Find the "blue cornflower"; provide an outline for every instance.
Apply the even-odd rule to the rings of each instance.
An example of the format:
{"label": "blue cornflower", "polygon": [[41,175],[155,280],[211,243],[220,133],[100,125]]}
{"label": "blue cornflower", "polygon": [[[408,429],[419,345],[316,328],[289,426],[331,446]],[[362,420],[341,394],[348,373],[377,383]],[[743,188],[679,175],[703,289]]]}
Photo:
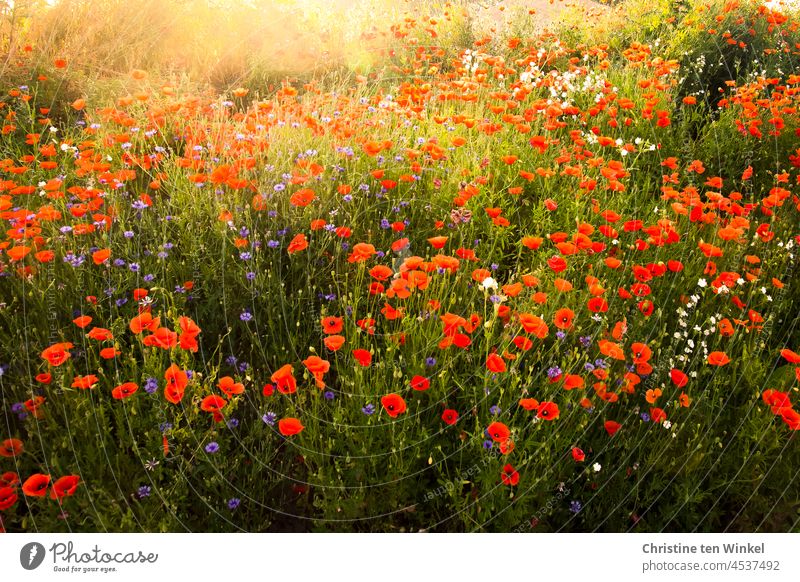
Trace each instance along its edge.
{"label": "blue cornflower", "polygon": [[149,394],[152,394],[158,390],[158,384],[156,378],[148,377],[145,382],[144,387],[145,391]]}

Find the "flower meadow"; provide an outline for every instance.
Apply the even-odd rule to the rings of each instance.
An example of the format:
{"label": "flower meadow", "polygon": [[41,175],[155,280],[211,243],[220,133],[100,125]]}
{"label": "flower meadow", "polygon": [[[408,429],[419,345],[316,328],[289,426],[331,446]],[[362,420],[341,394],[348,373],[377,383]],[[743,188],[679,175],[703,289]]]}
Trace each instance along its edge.
{"label": "flower meadow", "polygon": [[509,26],[476,31],[464,24],[474,3],[450,3],[410,10],[363,33],[364,63],[215,86],[158,68],[130,67],[95,92],[92,72],[66,54],[16,36],[0,86],[0,384],[4,420],[0,432],[0,523],[4,531],[406,531],[554,532],[563,531],[800,531],[800,349],[797,247],[800,242],[800,20],[789,8],[734,0],[727,2],[623,2],[580,24],[538,27],[533,10],[518,10]]}

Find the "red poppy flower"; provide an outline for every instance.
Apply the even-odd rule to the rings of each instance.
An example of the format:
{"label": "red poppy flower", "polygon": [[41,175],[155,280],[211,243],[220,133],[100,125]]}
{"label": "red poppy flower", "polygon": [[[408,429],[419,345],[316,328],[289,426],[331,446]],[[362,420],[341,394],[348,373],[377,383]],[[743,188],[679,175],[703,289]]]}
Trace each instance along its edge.
{"label": "red poppy flower", "polygon": [[424,391],[429,389],[430,385],[430,380],[422,376],[416,375],[411,379],[410,384],[411,388],[417,391]]}
{"label": "red poppy flower", "polygon": [[140,334],[144,331],[154,331],[160,326],[160,318],[153,318],[151,312],[146,311],[132,318],[129,323],[129,329],[135,334]]}
{"label": "red poppy flower", "polygon": [[562,257],[558,256],[554,256],[547,260],[548,266],[556,273],[566,270],[567,266],[567,261]]}
{"label": "red poppy flower", "polygon": [[47,489],[52,478],[48,475],[37,473],[38,474],[31,475],[24,483],[22,487],[23,492],[26,496],[37,497],[42,497],[46,495]]}
{"label": "red poppy flower", "polygon": [[603,313],[608,311],[608,302],[604,298],[600,297],[593,297],[587,302],[587,306],[590,311],[594,313]]}
{"label": "red poppy flower", "polygon": [[284,436],[290,436],[295,435],[301,432],[305,428],[297,418],[288,417],[280,420],[278,426],[280,433]]}
{"label": "red poppy flower", "polygon": [[504,485],[510,486],[514,486],[518,485],[520,477],[519,474],[511,464],[506,464],[503,468],[501,475],[501,479]]}
{"label": "red poppy flower", "polygon": [[779,352],[781,356],[790,363],[795,364],[800,363],[800,355],[791,350],[787,349],[783,349]]}
{"label": "red poppy flower", "polygon": [[391,393],[381,398],[381,404],[389,415],[394,418],[403,413],[408,409],[403,398],[397,394]]}
{"label": "red poppy flower", "polygon": [[665,411],[660,408],[654,407],[650,409],[650,417],[653,422],[658,423],[665,421],[667,418]]}
{"label": "red poppy flower", "polygon": [[637,342],[631,345],[631,351],[633,359],[634,364],[639,364],[644,363],[649,361],[652,355],[652,351],[646,344]]}
{"label": "red poppy flower", "polygon": [[572,456],[573,459],[577,462],[581,462],[585,460],[585,454],[583,450],[577,447],[573,447],[571,452]]}
{"label": "red poppy flower", "polygon": [[88,338],[98,341],[104,341],[108,340],[113,339],[113,335],[110,330],[105,328],[93,327],[87,335]]}
{"label": "red poppy flower", "polygon": [[557,404],[553,402],[541,402],[538,409],[537,417],[546,420],[551,421],[557,419],[559,416],[559,409]]}
{"label": "red poppy flower", "polygon": [[782,419],[791,430],[800,430],[800,413],[790,408],[783,408],[780,412]]}
{"label": "red poppy flower", "polygon": [[18,484],[20,480],[18,474],[12,471],[8,471],[0,475],[0,486],[14,486]]}
{"label": "red poppy flower", "polygon": [[227,404],[227,400],[222,397],[218,395],[208,395],[202,400],[201,405],[201,410],[208,412],[216,413],[220,411]]}
{"label": "red poppy flower", "polygon": [[499,422],[494,422],[489,425],[487,430],[490,437],[496,442],[502,442],[506,440],[510,437],[510,431],[508,427],[503,423]]}
{"label": "red poppy flower", "polygon": [[578,388],[582,388],[585,384],[584,380],[580,375],[567,374],[564,379],[564,387],[566,390],[570,390]]}
{"label": "red poppy flower", "polygon": [[618,422],[611,420],[609,420],[604,423],[604,427],[606,431],[610,436],[614,436],[619,429],[623,426]]}
{"label": "red poppy flower", "polygon": [[457,421],[459,416],[457,411],[452,409],[446,409],[443,413],[441,418],[446,424],[451,425],[455,424]]}
{"label": "red poppy flower", "polygon": [[19,456],[24,450],[23,442],[21,440],[14,438],[10,438],[0,442],[0,457],[10,458]]}
{"label": "red poppy flower", "polygon": [[540,339],[544,339],[548,335],[549,329],[546,323],[540,318],[531,314],[523,313],[518,316],[519,321],[525,331],[525,332],[533,334]]}
{"label": "red poppy flower", "polygon": [[488,357],[486,361],[486,366],[488,370],[494,373],[501,373],[506,371],[506,365],[504,361],[501,356],[500,356],[495,353],[491,353]]}
{"label": "red poppy flower", "polygon": [[326,335],[337,334],[341,332],[343,328],[343,318],[333,316],[329,316],[322,319],[321,322],[323,329],[323,331]]}
{"label": "red poppy flower", "polygon": [[80,481],[80,477],[76,475],[70,475],[68,476],[64,476],[56,480],[53,484],[50,495],[51,499],[59,499],[73,495],[77,489],[78,485]]}
{"label": "red poppy flower", "polygon": [[100,350],[99,353],[100,357],[107,360],[112,359],[119,355],[120,355],[121,351],[113,347],[108,347]]}
{"label": "red poppy flower", "polygon": [[15,489],[9,486],[0,487],[0,512],[10,508],[17,502],[18,498]]}
{"label": "red poppy flower", "polygon": [[371,364],[372,356],[370,352],[366,350],[362,349],[357,349],[352,352],[354,357],[359,364],[363,367],[369,367]]}
{"label": "red poppy flower", "polygon": [[136,393],[138,389],[138,385],[132,382],[128,382],[120,385],[116,387],[112,390],[112,394],[113,398],[121,400],[129,397]]}
{"label": "red poppy flower", "polygon": [[297,388],[296,380],[293,375],[293,368],[290,364],[286,364],[271,375],[271,381],[276,384],[278,391],[283,394],[290,394],[296,392]]}
{"label": "red poppy flower", "polygon": [[680,370],[676,369],[672,369],[670,372],[670,377],[673,383],[679,388],[685,387],[688,383],[688,377],[685,373]]}
{"label": "red poppy flower", "polygon": [[316,386],[320,389],[325,388],[325,383],[323,380],[324,374],[327,373],[330,368],[330,363],[327,361],[315,355],[313,355],[302,361],[303,363],[315,379]]}
{"label": "red poppy flower", "polygon": [[143,344],[149,347],[158,347],[164,350],[174,348],[178,343],[178,334],[165,327],[160,327],[155,330],[152,335],[145,337],[143,341]]}

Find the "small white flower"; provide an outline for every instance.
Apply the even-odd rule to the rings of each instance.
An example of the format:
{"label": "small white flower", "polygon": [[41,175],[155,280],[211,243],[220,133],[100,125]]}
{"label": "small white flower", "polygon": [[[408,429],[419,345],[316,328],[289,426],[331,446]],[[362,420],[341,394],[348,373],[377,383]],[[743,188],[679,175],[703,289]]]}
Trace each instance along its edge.
{"label": "small white flower", "polygon": [[493,289],[497,289],[498,285],[497,281],[495,280],[491,277],[487,277],[487,278],[483,280],[481,284],[484,289],[487,290]]}
{"label": "small white flower", "polygon": [[704,288],[707,286],[707,282],[704,278],[700,278],[697,283],[699,287]]}
{"label": "small white flower", "polygon": [[593,470],[596,472],[600,472],[602,468],[602,466],[598,463],[594,463],[593,466]]}

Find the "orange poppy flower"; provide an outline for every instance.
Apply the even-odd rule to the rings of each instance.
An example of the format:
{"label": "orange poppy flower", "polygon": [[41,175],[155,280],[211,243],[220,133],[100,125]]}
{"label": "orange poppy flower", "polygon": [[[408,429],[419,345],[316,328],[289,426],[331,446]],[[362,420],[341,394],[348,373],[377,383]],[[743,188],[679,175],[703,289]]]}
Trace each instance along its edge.
{"label": "orange poppy flower", "polygon": [[57,343],[47,348],[41,353],[41,357],[47,361],[52,366],[57,367],[63,364],[63,363],[72,356],[68,350],[74,347],[72,343],[68,342],[60,342],[62,343]]}
{"label": "orange poppy flower", "polygon": [[86,389],[93,388],[95,384],[99,381],[98,377],[94,375],[88,375],[84,376],[76,376],[73,381],[71,385],[72,387],[85,390]]}
{"label": "orange poppy flower", "polygon": [[237,383],[231,376],[225,376],[221,377],[218,383],[218,388],[229,397],[230,397],[244,393],[245,389],[242,383]]}
{"label": "orange poppy flower", "polygon": [[324,343],[327,348],[332,351],[338,351],[344,344],[346,340],[344,336],[338,335],[332,335],[324,338]]}
{"label": "orange poppy flower", "polygon": [[290,255],[303,250],[308,247],[308,242],[304,234],[301,233],[295,236],[287,247],[287,251]]}
{"label": "orange poppy flower", "polygon": [[311,355],[303,363],[315,379],[316,386],[320,389],[326,388],[323,379],[324,374],[328,372],[330,368],[330,362],[327,361],[315,355]]}
{"label": "orange poppy flower", "polygon": [[570,329],[573,324],[574,313],[571,309],[567,308],[560,308],[554,315],[553,324],[560,329]]}
{"label": "orange poppy flower", "polygon": [[729,363],[730,359],[724,352],[718,351],[713,351],[708,356],[708,364],[716,366],[723,366]]}

